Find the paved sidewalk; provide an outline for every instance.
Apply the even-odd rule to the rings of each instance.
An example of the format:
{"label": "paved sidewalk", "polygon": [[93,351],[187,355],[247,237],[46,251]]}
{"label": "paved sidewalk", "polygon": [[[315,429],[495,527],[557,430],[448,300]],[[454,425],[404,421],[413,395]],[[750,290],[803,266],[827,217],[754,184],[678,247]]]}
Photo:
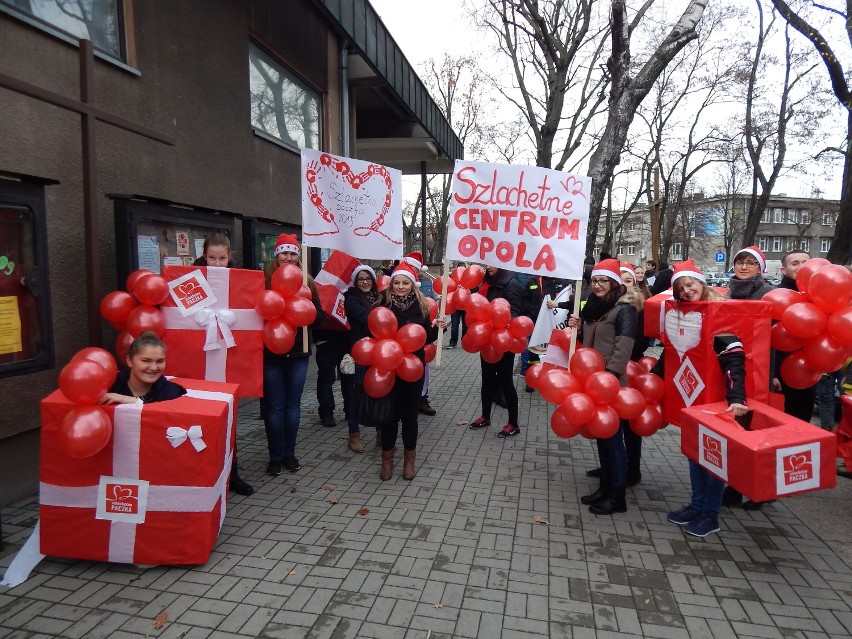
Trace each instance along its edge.
{"label": "paved sidewalk", "polygon": [[[444,367],[433,371],[430,399],[439,412],[435,417],[422,417],[416,480],[402,481],[400,454],[392,481],[380,482],[372,431],[365,437],[366,455],[348,452],[341,407],[338,429],[320,427],[312,379],[306,388],[298,450],[302,471],[273,478],[265,476],[266,442],[256,400],[241,406],[239,432],[242,473],[258,490],[249,498],[232,495],[225,524],[209,564],[199,567],[137,567],[58,559],[45,560],[25,585],[0,591],[0,637],[220,638],[231,637],[393,638],[652,637],[852,637],[852,572],[847,564],[851,535],[836,532],[852,530],[848,479],[835,490],[774,503],[757,512],[724,508],[721,533],[702,540],[686,536],[664,516],[688,501],[688,475],[676,428],[665,429],[645,442],[641,484],[629,490],[627,514],[596,518],[578,500],[593,487],[584,470],[596,465],[592,445],[584,439],[559,440],[548,427],[550,407],[536,394],[523,393],[523,379],[516,377],[521,403],[522,435],[505,441],[494,436],[505,421],[505,411],[496,408],[491,429],[470,432],[464,425],[479,414],[479,359],[460,350],[444,351]],[[36,497],[3,509],[7,547],[0,557],[1,573],[36,521]],[[827,504],[836,522],[819,516],[819,504]],[[157,630],[153,620],[164,611],[167,621]],[[808,511],[804,520],[793,511]]]}

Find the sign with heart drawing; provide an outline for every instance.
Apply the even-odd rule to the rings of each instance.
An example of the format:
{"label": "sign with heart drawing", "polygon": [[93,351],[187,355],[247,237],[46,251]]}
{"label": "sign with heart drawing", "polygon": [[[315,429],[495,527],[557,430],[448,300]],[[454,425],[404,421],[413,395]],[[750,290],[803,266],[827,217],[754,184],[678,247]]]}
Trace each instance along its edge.
{"label": "sign with heart drawing", "polygon": [[210,285],[201,270],[197,269],[168,282],[169,294],[174,301],[180,313],[184,318],[216,303],[217,299]]}
{"label": "sign with heart drawing", "polygon": [[361,160],[335,156],[331,154],[310,149],[301,149],[301,178],[303,241],[306,245],[323,248],[338,249],[360,258],[387,259],[402,258],[403,251],[401,174],[398,170]]}
{"label": "sign with heart drawing", "polygon": [[686,352],[698,345],[701,337],[702,317],[701,313],[697,311],[683,313],[678,309],[667,311],[665,315],[665,332],[668,340],[675,349],[682,360]]}

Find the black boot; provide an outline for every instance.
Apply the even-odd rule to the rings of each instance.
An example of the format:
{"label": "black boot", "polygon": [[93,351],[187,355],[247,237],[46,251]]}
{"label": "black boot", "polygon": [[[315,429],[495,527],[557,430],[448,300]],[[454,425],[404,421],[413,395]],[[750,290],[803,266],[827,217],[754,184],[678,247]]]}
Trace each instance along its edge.
{"label": "black boot", "polygon": [[254,493],[254,488],[239,477],[238,470],[236,459],[232,464],[230,476],[230,489],[240,495],[249,496]]}
{"label": "black boot", "polygon": [[626,478],[626,487],[631,487],[641,482],[641,472],[637,469],[631,469],[628,467]]}
{"label": "black boot", "polygon": [[598,489],[592,493],[581,497],[581,503],[588,505],[597,503],[602,500],[607,496],[609,487],[607,482],[601,479],[600,484]]}
{"label": "black boot", "polygon": [[600,515],[609,515],[615,513],[621,513],[626,512],[625,487],[621,486],[619,487],[611,487],[608,492],[605,498],[591,505],[589,509],[593,514]]}

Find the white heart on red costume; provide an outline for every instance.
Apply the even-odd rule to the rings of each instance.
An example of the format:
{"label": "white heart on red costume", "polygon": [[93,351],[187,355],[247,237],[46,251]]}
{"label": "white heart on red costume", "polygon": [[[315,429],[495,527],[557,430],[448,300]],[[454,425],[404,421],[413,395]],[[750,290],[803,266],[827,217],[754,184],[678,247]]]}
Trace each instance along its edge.
{"label": "white heart on red costume", "polygon": [[665,327],[666,337],[678,353],[679,357],[683,359],[685,353],[699,344],[701,338],[702,316],[700,312],[694,311],[687,313],[683,313],[678,309],[666,311],[665,320]]}

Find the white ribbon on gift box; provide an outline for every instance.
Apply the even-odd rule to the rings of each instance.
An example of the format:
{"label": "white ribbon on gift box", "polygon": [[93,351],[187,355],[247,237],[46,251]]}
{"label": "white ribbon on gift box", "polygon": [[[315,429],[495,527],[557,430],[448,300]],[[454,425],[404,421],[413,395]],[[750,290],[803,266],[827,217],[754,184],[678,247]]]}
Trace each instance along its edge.
{"label": "white ribbon on gift box", "polygon": [[[175,512],[211,512],[221,497],[219,530],[223,524],[226,512],[227,484],[233,458],[231,439],[234,426],[234,396],[226,393],[188,389],[187,396],[198,399],[227,402],[228,408],[224,465],[214,486],[181,486],[149,485],[146,511]],[[143,404],[124,404],[116,407],[113,434],[113,476],[139,480],[139,458],[141,438],[141,420]],[[40,505],[97,509],[98,485],[77,487],[64,486],[40,482]],[[30,537],[9,566],[0,585],[13,587],[27,580],[31,571],[44,556],[39,550],[40,525],[37,523]],[[111,521],[108,561],[118,563],[133,563],[137,524],[125,522]]]}
{"label": "white ribbon on gift box", "polygon": [[189,439],[191,444],[198,453],[207,448],[207,446],[203,439],[203,432],[200,425],[193,425],[188,430],[178,426],[172,426],[167,428],[166,434],[166,438],[175,449]]}
{"label": "white ribbon on gift box", "polygon": [[177,307],[165,306],[161,308],[164,316],[166,330],[191,330],[202,329],[206,331],[204,350],[206,354],[204,379],[212,381],[226,382],[227,350],[236,345],[233,330],[263,330],[264,321],[254,309],[228,309],[230,286],[229,269],[224,267],[207,267],[206,278],[215,295],[217,300],[214,304],[187,317],[183,317]]}

